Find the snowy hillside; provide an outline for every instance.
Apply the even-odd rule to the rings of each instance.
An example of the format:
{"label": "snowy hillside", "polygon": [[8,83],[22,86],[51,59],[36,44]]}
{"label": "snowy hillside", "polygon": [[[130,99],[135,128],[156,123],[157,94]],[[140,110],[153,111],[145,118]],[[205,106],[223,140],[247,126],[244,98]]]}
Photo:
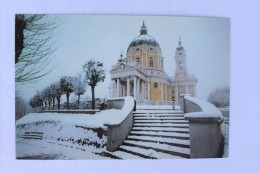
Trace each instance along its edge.
{"label": "snowy hillside", "polygon": [[[120,114],[120,110],[110,109],[101,112],[93,115],[85,114],[70,114],[48,113],[32,113],[22,118],[16,122],[16,128],[17,150],[17,157],[26,157],[28,153],[35,153],[46,150],[52,148],[54,149],[56,147],[47,147],[50,145],[57,144],[64,147],[69,148],[77,148],[83,151],[87,150],[87,148],[92,147],[91,151],[95,151],[96,148],[104,149],[107,140],[106,133],[106,128],[103,123],[111,123],[119,118]],[[42,140],[33,140],[34,145],[31,145],[34,147],[29,147],[32,140],[23,139],[23,135],[29,132],[38,133],[42,134]],[[26,153],[26,150],[35,150],[34,152],[30,151]],[[50,151],[46,151],[46,153],[50,154]],[[53,151],[58,152],[58,149]],[[41,148],[37,149],[37,146]],[[69,159],[75,159],[74,157]],[[67,153],[69,151],[66,149]],[[43,153],[40,155],[44,155]]]}

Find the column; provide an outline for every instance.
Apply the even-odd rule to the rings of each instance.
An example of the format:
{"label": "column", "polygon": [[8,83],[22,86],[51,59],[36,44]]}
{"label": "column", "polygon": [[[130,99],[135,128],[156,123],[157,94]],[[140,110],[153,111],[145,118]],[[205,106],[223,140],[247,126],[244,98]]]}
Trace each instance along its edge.
{"label": "column", "polygon": [[120,97],[120,84],[119,80],[121,79],[117,78],[117,91],[116,89],[117,93],[116,97]]}
{"label": "column", "polygon": [[147,100],[147,82],[145,80],[144,85],[144,100]]}
{"label": "column", "polygon": [[163,90],[163,86],[165,85],[162,84],[160,85],[161,89],[161,102],[163,102],[163,92],[164,94]]}
{"label": "column", "polygon": [[150,82],[146,83],[148,84],[147,89],[148,89],[147,93],[148,91],[147,95],[148,93],[148,101],[151,101],[150,96]]}
{"label": "column", "polygon": [[136,100],[136,76],[134,76],[134,93],[133,91],[134,95],[134,99]]}
{"label": "column", "polygon": [[127,77],[127,96],[130,96],[130,77]]}
{"label": "column", "polygon": [[112,79],[111,82],[111,98],[115,97],[114,96],[114,79]]}
{"label": "column", "polygon": [[175,103],[178,104],[179,104],[179,100],[178,91],[179,93],[178,88],[178,84],[176,84],[175,89]]}
{"label": "column", "polygon": [[137,100],[140,100],[140,79],[138,77],[137,82]]}
{"label": "column", "polygon": [[196,85],[195,83],[193,90],[194,90],[194,94],[193,97],[196,97]]}
{"label": "column", "polygon": [[168,86],[166,84],[166,95],[165,100],[167,103],[168,99]]}
{"label": "column", "polygon": [[146,82],[142,81],[142,99],[144,102],[145,98],[145,83]]}
{"label": "column", "polygon": [[124,98],[125,94],[125,84],[123,84],[122,87],[123,91],[123,95],[122,95]]}

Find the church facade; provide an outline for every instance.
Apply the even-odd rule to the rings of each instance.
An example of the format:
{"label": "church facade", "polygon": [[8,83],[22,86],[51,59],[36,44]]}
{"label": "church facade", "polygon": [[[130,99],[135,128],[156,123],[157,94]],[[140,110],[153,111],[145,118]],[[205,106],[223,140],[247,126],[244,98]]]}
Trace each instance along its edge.
{"label": "church facade", "polygon": [[174,100],[176,104],[179,104],[179,96],[182,94],[191,94],[192,96],[196,96],[196,86],[197,80],[194,75],[189,75],[186,66],[186,55],[185,50],[180,39],[179,40],[178,46],[175,51],[175,75],[171,76],[171,77],[166,74],[164,70],[164,58],[159,44],[152,36],[148,35],[148,31],[143,21],[140,31],[140,35],[134,38],[132,42],[129,45],[125,57],[121,54],[116,66],[115,64],[110,71],[111,77],[110,96],[113,98],[128,96],[133,96],[138,103],[163,104]]}

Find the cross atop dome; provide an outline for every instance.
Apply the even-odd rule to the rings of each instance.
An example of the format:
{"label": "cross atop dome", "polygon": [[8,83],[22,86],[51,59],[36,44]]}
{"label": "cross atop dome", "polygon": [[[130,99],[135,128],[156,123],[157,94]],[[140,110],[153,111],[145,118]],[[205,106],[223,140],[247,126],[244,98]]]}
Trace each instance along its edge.
{"label": "cross atop dome", "polygon": [[140,30],[140,35],[147,35],[147,29],[143,20],[143,24]]}

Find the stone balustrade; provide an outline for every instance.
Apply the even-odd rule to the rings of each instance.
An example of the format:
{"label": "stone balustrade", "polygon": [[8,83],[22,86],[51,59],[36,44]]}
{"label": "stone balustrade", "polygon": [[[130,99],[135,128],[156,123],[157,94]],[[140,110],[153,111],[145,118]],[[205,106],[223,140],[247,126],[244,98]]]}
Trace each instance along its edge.
{"label": "stone balustrade", "polygon": [[135,101],[132,96],[128,96],[126,97],[114,99],[109,99],[107,100],[108,106],[108,108],[112,108],[121,109],[121,116],[123,117],[122,121],[118,122],[116,122],[113,124],[103,124],[108,127],[107,132],[107,150],[110,151],[115,151],[123,142],[126,139],[130,132],[132,128],[133,124],[133,112],[135,109]]}
{"label": "stone balustrade", "polygon": [[180,98],[180,104],[181,110],[185,111],[185,119],[189,120],[190,136],[190,158],[210,158],[221,157],[223,153],[223,137],[221,133],[220,124],[222,123],[223,119],[222,113],[215,106],[208,102],[192,97],[188,95],[181,95]]}

